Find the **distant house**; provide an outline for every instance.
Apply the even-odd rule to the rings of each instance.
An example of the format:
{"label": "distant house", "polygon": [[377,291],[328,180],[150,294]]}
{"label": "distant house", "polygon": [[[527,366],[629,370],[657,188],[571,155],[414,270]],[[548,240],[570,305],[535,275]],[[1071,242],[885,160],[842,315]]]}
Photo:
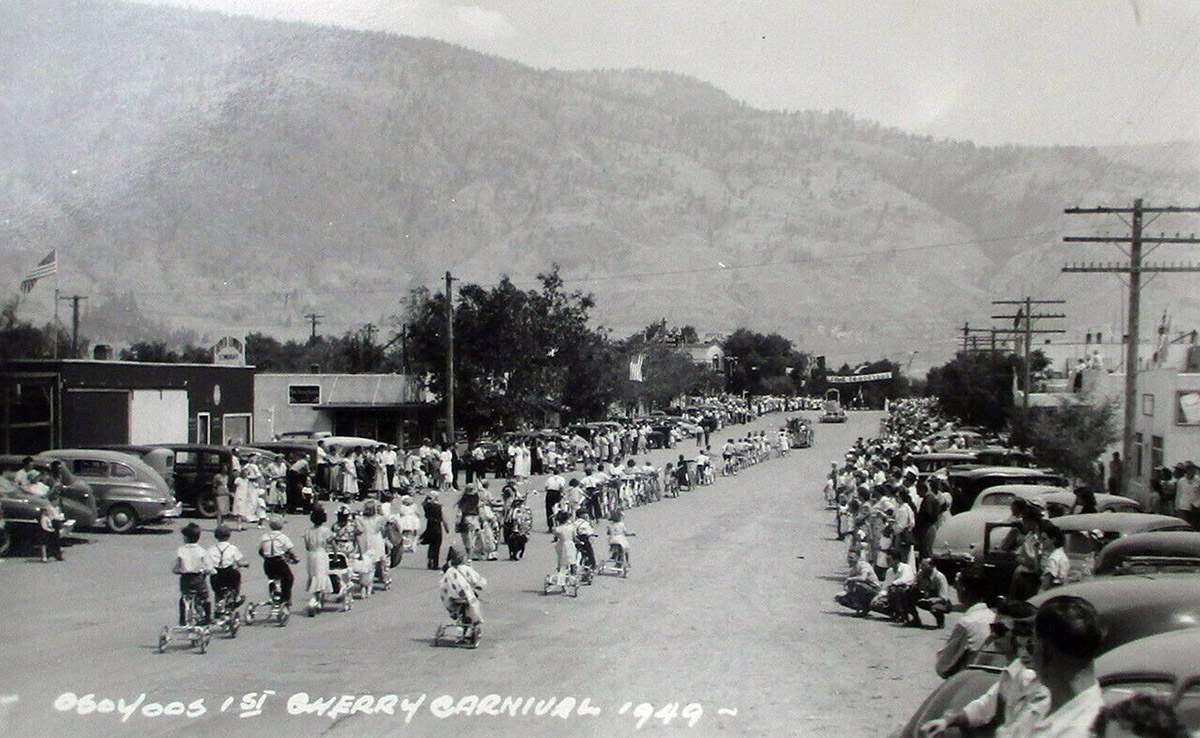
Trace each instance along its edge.
{"label": "distant house", "polygon": [[714,372],[725,372],[725,355],[719,340],[711,339],[705,342],[680,344],[677,350],[688,355],[695,364],[705,366]]}
{"label": "distant house", "polygon": [[1159,365],[1139,372],[1138,381],[1138,403],[1135,428],[1135,453],[1130,488],[1125,494],[1145,502],[1150,499],[1150,482],[1155,467],[1170,467],[1185,460],[1200,461],[1200,345],[1174,345],[1168,347]]}
{"label": "distant house", "polygon": [[423,437],[434,437],[442,409],[411,376],[396,374],[364,374],[260,373],[255,376],[255,441],[265,441],[285,432],[326,431],[335,435],[364,437],[404,446]]}
{"label": "distant house", "polygon": [[[1200,460],[1200,345],[1169,345],[1159,354],[1157,362],[1144,361],[1138,376],[1138,394],[1134,430],[1134,449],[1130,487],[1122,493],[1148,504],[1151,500],[1150,486],[1154,469],[1161,466],[1168,467],[1185,460]],[[1125,376],[1123,372],[1110,372],[1102,368],[1086,368],[1079,372],[1079,391],[1073,391],[1075,372],[1070,372],[1064,380],[1047,384],[1046,391],[1030,393],[1029,404],[1035,410],[1056,408],[1063,402],[1095,405],[1110,400],[1116,407],[1117,433],[1121,434]],[[1013,388],[1014,402],[1019,407],[1023,398],[1014,376]],[[1142,350],[1143,356],[1151,356],[1153,350]],[[1110,450],[1121,450],[1119,440]]]}

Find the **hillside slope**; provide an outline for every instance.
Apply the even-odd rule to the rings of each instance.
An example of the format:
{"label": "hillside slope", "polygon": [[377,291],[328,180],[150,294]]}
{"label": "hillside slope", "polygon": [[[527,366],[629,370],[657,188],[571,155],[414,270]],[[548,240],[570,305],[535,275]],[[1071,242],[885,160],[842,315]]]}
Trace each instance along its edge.
{"label": "hillside slope", "polygon": [[[64,281],[97,302],[128,291],[153,318],[213,335],[251,328],[288,336],[303,333],[302,311],[317,310],[335,331],[395,313],[409,286],[436,283],[447,269],[466,280],[492,284],[503,272],[524,283],[556,261],[573,286],[596,294],[599,318],[621,335],[663,316],[713,331],[742,325],[781,332],[815,350],[845,356],[947,351],[963,319],[986,325],[990,300],[1031,294],[1065,297],[1075,326],[1108,325],[1120,312],[1115,280],[1058,274],[1065,260],[1118,257],[1117,251],[1056,245],[1063,233],[1120,232],[1119,221],[1062,216],[1078,199],[1122,205],[1137,197],[1174,205],[1197,200],[1200,173],[1159,149],[991,148],[911,136],[836,112],[769,113],[746,107],[713,87],[678,75],[645,71],[545,72],[430,40],[103,2],[10,1],[0,5],[0,269],[18,275],[50,248],[59,249]],[[1146,315],[1170,303],[1181,321],[1200,322],[1200,291],[1171,276],[1149,289]],[[1173,230],[1198,230],[1195,220],[1174,219]]]}

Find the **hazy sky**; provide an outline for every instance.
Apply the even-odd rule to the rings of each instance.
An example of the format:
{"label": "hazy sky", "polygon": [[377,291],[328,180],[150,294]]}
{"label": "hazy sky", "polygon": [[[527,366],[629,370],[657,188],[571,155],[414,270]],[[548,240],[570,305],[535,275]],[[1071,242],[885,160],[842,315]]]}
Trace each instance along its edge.
{"label": "hazy sky", "polygon": [[756,107],[775,109],[839,109],[914,133],[976,141],[982,144],[1100,144],[1200,140],[1200,0],[711,0],[235,0],[135,0],[142,3],[175,5],[436,38],[541,68],[578,69],[636,67],[679,72],[705,80]]}

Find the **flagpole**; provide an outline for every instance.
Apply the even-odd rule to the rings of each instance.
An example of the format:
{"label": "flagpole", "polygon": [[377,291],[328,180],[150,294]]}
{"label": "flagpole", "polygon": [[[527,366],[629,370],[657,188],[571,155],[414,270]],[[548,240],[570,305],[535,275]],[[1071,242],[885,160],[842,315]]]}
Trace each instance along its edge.
{"label": "flagpole", "polygon": [[58,359],[59,316],[58,312],[60,299],[59,278],[56,262],[56,268],[54,274],[55,282],[54,305],[53,332],[52,331],[53,351],[52,357],[56,360]]}

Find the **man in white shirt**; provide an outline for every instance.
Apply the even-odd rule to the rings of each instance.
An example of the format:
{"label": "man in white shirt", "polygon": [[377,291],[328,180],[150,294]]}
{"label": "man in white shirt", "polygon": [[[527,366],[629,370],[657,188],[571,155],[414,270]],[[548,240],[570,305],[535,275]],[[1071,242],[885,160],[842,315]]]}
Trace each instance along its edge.
{"label": "man in white shirt", "polygon": [[1176,512],[1178,516],[1189,522],[1195,527],[1200,524],[1200,476],[1197,465],[1190,460],[1180,465],[1184,475],[1176,479]]}
{"label": "man in white shirt", "polygon": [[994,619],[994,613],[989,609],[984,601],[986,584],[982,577],[972,572],[962,572],[958,578],[958,600],[967,607],[962,618],[952,629],[945,644],[937,653],[935,663],[935,670],[940,677],[947,678],[964,668],[982,647],[990,636],[990,627]]}
{"label": "man in white shirt", "polygon": [[[982,695],[966,705],[959,711],[950,711],[941,718],[926,722],[921,728],[922,738],[937,738],[950,728],[964,729],[969,728],[977,729],[989,725],[1015,724],[1016,716],[1024,711],[1037,712],[1039,720],[1049,708],[1049,693],[1037,678],[1037,674],[1030,668],[1033,662],[1032,646],[1036,608],[1023,600],[1004,600],[997,609],[995,621],[991,627],[992,633],[991,648],[1011,660],[996,682]],[[1005,738],[1011,732],[1001,727],[995,738]]]}
{"label": "man in white shirt", "polygon": [[1039,608],[1034,622],[1033,667],[1050,696],[1048,712],[1043,712],[1032,702],[1023,703],[1017,714],[1002,726],[1003,734],[1012,738],[1091,738],[1092,726],[1104,703],[1102,693],[1097,680],[1094,660],[1102,647],[1103,631],[1095,608],[1084,599],[1072,596],[1058,596],[1045,601]]}

